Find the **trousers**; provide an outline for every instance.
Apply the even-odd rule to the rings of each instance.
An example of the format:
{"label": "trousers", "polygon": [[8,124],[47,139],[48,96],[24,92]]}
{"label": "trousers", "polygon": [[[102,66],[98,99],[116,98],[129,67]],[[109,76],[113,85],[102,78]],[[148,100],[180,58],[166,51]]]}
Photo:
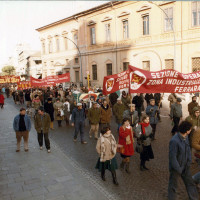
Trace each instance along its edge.
{"label": "trousers", "polygon": [[21,138],[23,137],[24,143],[24,149],[28,149],[28,144],[29,132],[27,131],[18,131],[16,132],[17,146],[17,150],[21,150],[20,149]]}
{"label": "trousers", "polygon": [[43,137],[44,137],[46,149],[49,150],[50,148],[50,143],[48,135],[48,133],[43,133],[43,131],[40,132],[42,133],[38,133],[38,142],[40,147],[44,146],[43,145]]}
{"label": "trousers", "polygon": [[75,128],[74,139],[77,139],[78,134],[80,131],[81,142],[85,141],[84,140],[84,122],[80,121],[79,122],[75,122],[74,126],[75,124]]}

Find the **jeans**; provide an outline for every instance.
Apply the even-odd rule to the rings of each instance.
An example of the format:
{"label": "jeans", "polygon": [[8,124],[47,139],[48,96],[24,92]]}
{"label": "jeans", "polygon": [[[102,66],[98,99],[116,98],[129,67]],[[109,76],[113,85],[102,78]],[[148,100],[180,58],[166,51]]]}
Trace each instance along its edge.
{"label": "jeans", "polygon": [[196,186],[192,178],[190,171],[189,167],[184,173],[180,174],[177,172],[173,170],[170,171],[169,183],[168,188],[168,199],[170,200],[174,200],[176,199],[176,195],[177,183],[178,177],[182,176],[181,177],[186,187],[186,189],[188,194],[189,200],[198,200],[199,198],[199,197]]}
{"label": "jeans", "polygon": [[44,135],[45,145],[47,150],[51,149],[50,148],[50,142],[48,137],[48,133],[43,133],[43,131],[40,132],[42,133],[38,133],[38,142],[40,147],[44,146],[43,145],[43,137]]}
{"label": "jeans", "polygon": [[75,128],[74,139],[77,139],[78,134],[80,131],[81,142],[85,141],[84,140],[84,122],[80,121],[81,122],[75,122],[74,125],[75,123]]}

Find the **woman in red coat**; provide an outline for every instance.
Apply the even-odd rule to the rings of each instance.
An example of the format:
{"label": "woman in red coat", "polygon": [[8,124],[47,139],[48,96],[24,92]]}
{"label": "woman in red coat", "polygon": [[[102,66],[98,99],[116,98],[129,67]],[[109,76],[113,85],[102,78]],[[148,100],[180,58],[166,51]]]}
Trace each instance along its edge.
{"label": "woman in red coat", "polygon": [[122,122],[122,125],[119,130],[119,144],[121,147],[121,156],[123,159],[120,165],[120,168],[123,170],[125,166],[126,173],[130,173],[129,164],[130,166],[130,157],[134,154],[134,150],[133,143],[134,142],[133,135],[133,131],[131,126],[130,125],[130,120],[128,118],[124,118]]}
{"label": "woman in red coat", "polygon": [[0,102],[1,110],[3,108],[4,104],[4,97],[2,93],[0,93]]}

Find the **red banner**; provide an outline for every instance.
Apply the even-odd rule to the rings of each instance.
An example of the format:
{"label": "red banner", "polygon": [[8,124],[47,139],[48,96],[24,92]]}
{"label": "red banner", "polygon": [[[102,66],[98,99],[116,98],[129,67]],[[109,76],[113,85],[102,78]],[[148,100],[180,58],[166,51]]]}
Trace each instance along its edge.
{"label": "red banner", "polygon": [[66,74],[59,75],[47,76],[46,78],[42,79],[36,79],[32,77],[30,77],[32,87],[33,86],[45,87],[55,85],[59,83],[70,82],[70,73],[64,73]]}
{"label": "red banner", "polygon": [[31,82],[29,81],[25,81],[18,83],[18,90],[21,90],[28,89],[32,88]]}
{"label": "red banner", "polygon": [[129,88],[130,93],[191,93],[200,92],[200,71],[192,73],[186,74],[181,73],[175,70],[164,70],[153,72],[148,71],[137,68],[129,65],[129,70],[125,71],[121,73],[109,76],[104,77],[103,92],[106,95],[117,91],[125,88]]}
{"label": "red banner", "polygon": [[11,83],[19,83],[20,81],[20,76],[0,76],[0,84]]}

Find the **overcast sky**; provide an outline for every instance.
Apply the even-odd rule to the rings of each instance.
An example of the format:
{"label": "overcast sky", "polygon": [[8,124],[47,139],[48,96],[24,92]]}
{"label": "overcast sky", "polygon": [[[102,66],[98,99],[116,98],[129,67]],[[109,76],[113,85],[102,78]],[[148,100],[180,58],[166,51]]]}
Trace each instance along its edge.
{"label": "overcast sky", "polygon": [[83,11],[101,4],[106,3],[105,1],[0,1],[0,67],[7,62],[8,58],[13,55],[14,49],[16,44],[25,42],[30,44],[33,50],[40,50],[40,46],[39,35],[35,29],[48,24],[67,17],[79,12]]}

